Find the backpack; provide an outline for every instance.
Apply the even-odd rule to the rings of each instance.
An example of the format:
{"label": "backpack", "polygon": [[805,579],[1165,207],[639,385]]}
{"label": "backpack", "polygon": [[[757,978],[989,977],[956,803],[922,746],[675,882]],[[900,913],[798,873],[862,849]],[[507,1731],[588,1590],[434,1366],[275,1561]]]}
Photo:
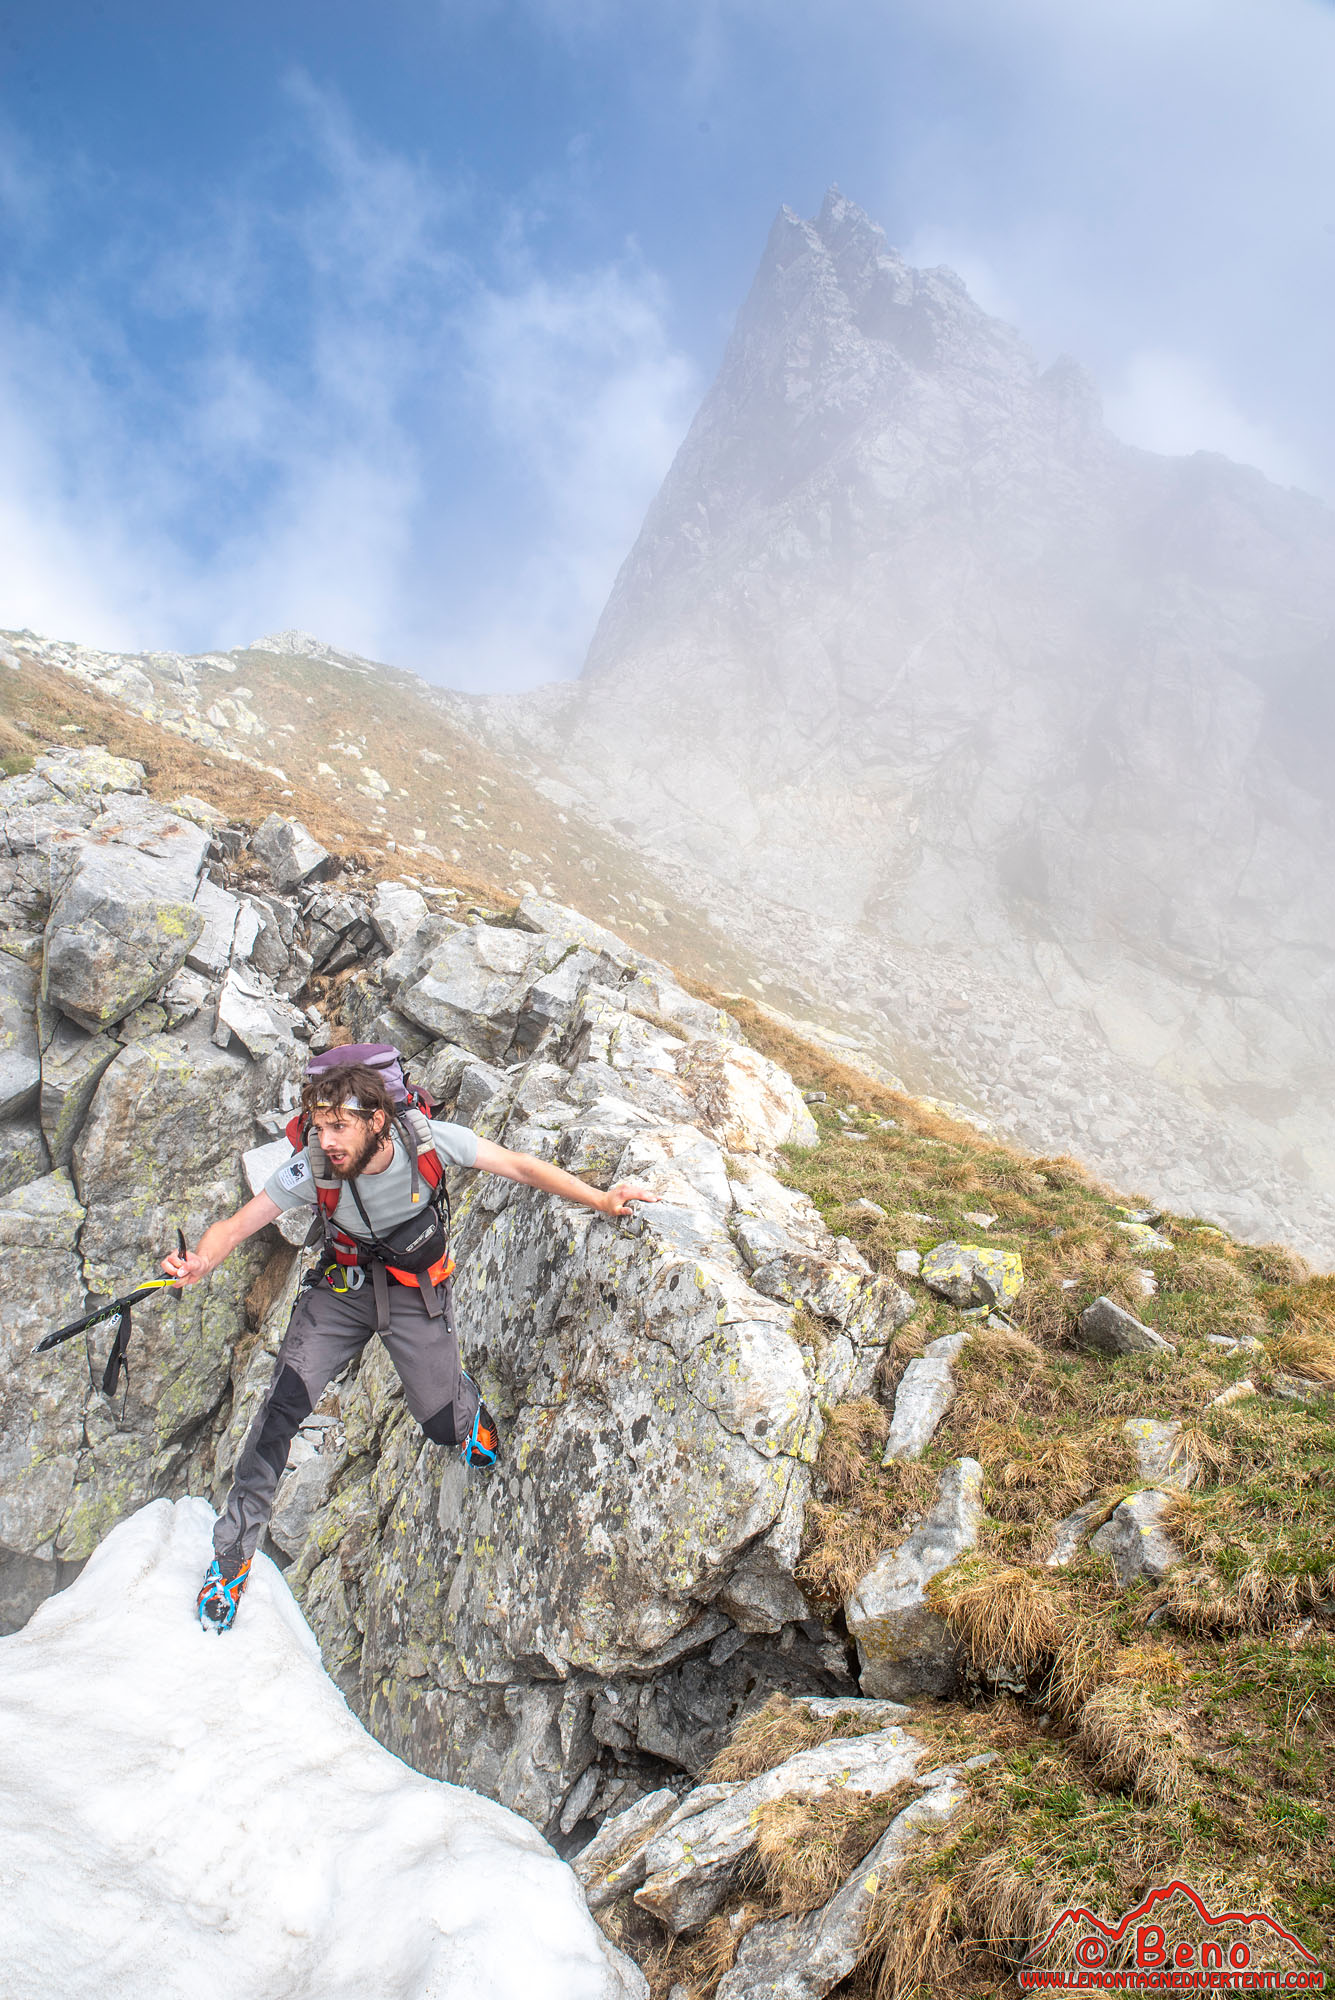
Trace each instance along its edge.
{"label": "backpack", "polygon": [[407,1148],[412,1174],[412,1203],[420,1203],[423,1184],[427,1191],[427,1212],[395,1226],[383,1236],[354,1237],[336,1226],[333,1218],[343,1191],[347,1187],[370,1232],[371,1227],[354,1180],[341,1180],[333,1174],[318,1140],[311,1135],[309,1120],[299,1112],[287,1123],[286,1135],[295,1152],[305,1148],[316,1187],[326,1246],[344,1278],[341,1285],[329,1280],[336,1290],[356,1289],[369,1265],[380,1310],[377,1317],[388,1325],[385,1274],[404,1284],[419,1286],[429,1314],[437,1318],[446,1307],[437,1288],[446,1287],[455,1267],[449,1252],[450,1212],[442,1162],[437,1154],[427,1121],[433,1107],[429,1096],[406,1080],[399,1051],[389,1044],[354,1044],[331,1049],[310,1059],[306,1078],[318,1078],[356,1062],[380,1075],[395,1106],[394,1123]]}

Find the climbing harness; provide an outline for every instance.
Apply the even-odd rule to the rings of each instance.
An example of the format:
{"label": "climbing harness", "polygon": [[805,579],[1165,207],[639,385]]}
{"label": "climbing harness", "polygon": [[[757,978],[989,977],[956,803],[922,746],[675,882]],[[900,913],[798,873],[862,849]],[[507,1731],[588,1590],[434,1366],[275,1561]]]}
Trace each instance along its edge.
{"label": "climbing harness", "polygon": [[[451,1220],[444,1165],[436,1151],[428,1123],[432,1100],[405,1080],[398,1051],[389,1045],[345,1045],[313,1060],[306,1075],[318,1076],[355,1062],[373,1068],[381,1075],[396,1105],[392,1122],[406,1148],[411,1172],[411,1204],[417,1206],[426,1200],[426,1211],[378,1235],[373,1228],[355,1180],[336,1177],[308,1119],[297,1113],[287,1124],[286,1135],[295,1152],[304,1148],[317,1193],[328,1259],[309,1282],[325,1282],[338,1294],[360,1290],[369,1271],[376,1304],[376,1332],[389,1330],[389,1278],[420,1290],[428,1316],[438,1319],[445,1310],[445,1293],[455,1265],[449,1251]],[[350,1194],[368,1233],[362,1238],[340,1228],[333,1219],[345,1188]]]}

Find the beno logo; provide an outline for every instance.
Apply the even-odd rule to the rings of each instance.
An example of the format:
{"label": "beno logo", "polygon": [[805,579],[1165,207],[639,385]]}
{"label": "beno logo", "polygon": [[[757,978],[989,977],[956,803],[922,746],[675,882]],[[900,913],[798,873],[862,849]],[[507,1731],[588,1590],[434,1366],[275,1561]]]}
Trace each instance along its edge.
{"label": "beno logo", "polygon": [[[1020,1987],[1115,1991],[1324,1990],[1325,1978],[1314,1955],[1295,1936],[1263,1911],[1229,1911],[1214,1916],[1189,1884],[1176,1880],[1154,1889],[1113,1927],[1082,1906],[1067,1908],[1027,1956],[1018,1975]],[[1149,1920],[1154,1912],[1180,1894],[1186,1898],[1207,1930],[1261,1927],[1259,1934],[1174,1940],[1163,1922]],[[1303,1962],[1299,1968],[1287,1970],[1259,1966],[1257,1956],[1283,1943]],[[1069,1947],[1070,1965],[1048,1969],[1035,1964],[1073,1929],[1080,1933]]]}

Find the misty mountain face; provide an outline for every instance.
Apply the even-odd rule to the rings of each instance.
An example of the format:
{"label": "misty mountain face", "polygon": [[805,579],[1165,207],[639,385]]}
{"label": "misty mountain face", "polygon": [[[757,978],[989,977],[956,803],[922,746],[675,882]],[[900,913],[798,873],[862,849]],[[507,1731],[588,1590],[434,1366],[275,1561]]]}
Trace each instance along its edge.
{"label": "misty mountain face", "polygon": [[830,940],[856,938],[865,966],[855,999],[875,1007],[876,962],[939,958],[1083,1020],[1094,1045],[1186,1092],[1186,1102],[1243,1123],[1290,1172],[1335,1187],[1323,1090],[1331,1077],[1332,740],[1335,517],[1321,504],[1211,453],[1171,460],[1124,446],[1103,428],[1094,387],[1068,359],[1042,369],[1013,330],[980,310],[952,272],[911,270],[861,211],[832,191],[815,223],[781,212],[718,375],[619,575],[580,682],[548,740],[586,795],[657,852],[811,921],[802,937],[808,968],[848,958]]}

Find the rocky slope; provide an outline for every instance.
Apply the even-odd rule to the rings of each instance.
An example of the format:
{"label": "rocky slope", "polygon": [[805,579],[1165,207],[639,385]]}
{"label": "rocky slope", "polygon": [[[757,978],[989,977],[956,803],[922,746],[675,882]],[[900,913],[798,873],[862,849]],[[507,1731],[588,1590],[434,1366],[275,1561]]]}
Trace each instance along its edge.
{"label": "rocky slope", "polygon": [[591,821],[570,799],[553,800],[535,786],[526,760],[501,758],[447,715],[434,691],[414,675],[339,651],[300,632],[274,633],[245,648],[190,657],[161,652],[132,657],[19,631],[0,637],[0,752],[21,756],[51,738],[96,740],[145,763],[153,791],[203,790],[256,819],[275,809],[298,814],[334,850],[390,873],[404,870],[513,899],[531,889],[577,905],[725,983],[742,977],[738,955],[684,897],[669,891],[625,838]]}
{"label": "rocky slope", "polygon": [[[616,934],[536,895],[510,911],[344,868],[290,820],[234,825],[200,799],[155,803],[127,762],[90,749],[49,754],[0,786],[6,898],[2,1238],[27,1256],[6,1258],[0,1397],[0,1589],[11,1628],[145,1499],[225,1489],[302,1275],[302,1252],[275,1231],[199,1290],[142,1311],[126,1398],[104,1396],[77,1343],[33,1358],[41,1331],[150,1269],[179,1221],[192,1237],[286,1156],[282,1108],[309,1050],[338,1037],[395,1039],[445,1109],[486,1134],[604,1183],[634,1174],[660,1196],[629,1225],[469,1175],[454,1190],[459,1313],[469,1362],[506,1434],[501,1466],[479,1479],[422,1439],[377,1343],[329,1392],[291,1447],[270,1541],[340,1687],[380,1741],[426,1775],[456,1779],[517,1810],[571,1853],[606,1929],[648,1968],[655,1998],[761,2000],[779,1976],[804,1997],[889,1965],[890,1991],[908,1991],[886,1939],[919,1935],[926,1868],[954,1884],[932,1934],[946,1980],[981,1994],[1078,1886],[1113,1918],[1166,1869],[1277,1909],[1314,1951],[1324,1924],[1335,1562],[1329,1386],[1335,1379],[1330,1288],[1281,1251],[1250,1252],[1191,1222],[1118,1206],[1069,1162],[1026,1159],[804,1047],[750,1006],[728,1014]],[[997,1857],[1028,1848],[1037,1870],[1018,1890]],[[1278,1798],[1261,1843],[1249,1819],[1256,1797]]]}
{"label": "rocky slope", "polygon": [[[1098,988],[1048,936],[1033,947],[1041,987],[994,961],[899,943],[891,953],[867,922],[851,928],[709,869],[636,844],[631,820],[612,821],[595,784],[583,798],[568,780],[581,774],[576,752],[551,746],[550,721],[570,696],[553,689],[520,706],[463,701],[298,633],[280,633],[228,654],[122,656],[15,633],[0,691],[0,746],[19,753],[53,732],[99,736],[145,764],[158,797],[183,789],[214,795],[225,775],[227,798],[250,816],[298,811],[340,855],[380,874],[416,870],[503,902],[534,890],[578,905],[718,989],[749,989],[804,1020],[808,1035],[848,1049],[873,1073],[903,1076],[917,1091],[964,1103],[1014,1136],[1043,1150],[1075,1149],[1114,1176],[1258,1240],[1280,1235],[1323,1265],[1335,1259],[1335,1205],[1324,1188],[1321,1147],[1276,1152],[1324,1113],[1317,1068],[1307,1070],[1293,1119],[1274,1123],[1282,1098],[1260,1088],[1186,1084],[1169,1058],[1147,1070],[1148,1016]],[[1162,1014],[1162,1001],[1140,983],[1135,990]]]}
{"label": "rocky slope", "polygon": [[[1325,1188],[1322,1146],[1301,1138],[1325,1117],[1319,1067],[1303,1070],[1299,1094],[1183,1078],[1138,1009],[1170,1005],[1138,972],[1118,995],[1097,982],[1124,962],[1102,951],[1082,964],[1048,935],[1033,945],[1040,986],[1000,961],[898,942],[889,953],[874,926],[847,927],[704,867],[635,844],[631,820],[610,821],[607,802],[572,788],[578,759],[551,746],[550,717],[569,697],[556,689],[522,706],[468,702],[291,632],[225,655],[125,657],[13,633],[10,674],[0,676],[0,745],[18,753],[55,732],[98,736],[146,764],[155,793],[225,789],[234,806],[252,815],[298,811],[340,855],[382,874],[416,870],[503,902],[533,890],[574,903],[718,989],[748,989],[804,1021],[807,1035],[848,1050],[872,1073],[902,1076],[916,1091],[959,1102],[1039,1150],[1075,1149],[1111,1175],[1259,1241],[1282,1236],[1323,1266],[1335,1259],[1335,1206]],[[1210,1033],[1221,989],[1217,980],[1193,1019]]]}
{"label": "rocky slope", "polygon": [[[1123,446],[1102,427],[1093,386],[1066,360],[1043,371],[1012,329],[984,314],[951,272],[911,270],[858,208],[832,193],[815,222],[781,213],[716,379],[622,569],[576,687],[472,708],[495,741],[545,751],[549,778],[634,838],[765,958],[765,976],[841,1002],[904,1076],[967,1097],[1035,1144],[1074,1139],[1110,1172],[1148,1182],[1181,1206],[1232,1201],[1226,1219],[1249,1230],[1304,1216],[1329,1258],[1335,1167],[1329,1125],[1332,835],[1328,770],[1330,634],[1335,623],[1335,518],[1319,503],[1209,454],[1173,461]],[[1056,1034],[1065,1085],[1095,1113],[1081,1130],[1040,1061]],[[971,1007],[979,1034],[955,1032]]]}

